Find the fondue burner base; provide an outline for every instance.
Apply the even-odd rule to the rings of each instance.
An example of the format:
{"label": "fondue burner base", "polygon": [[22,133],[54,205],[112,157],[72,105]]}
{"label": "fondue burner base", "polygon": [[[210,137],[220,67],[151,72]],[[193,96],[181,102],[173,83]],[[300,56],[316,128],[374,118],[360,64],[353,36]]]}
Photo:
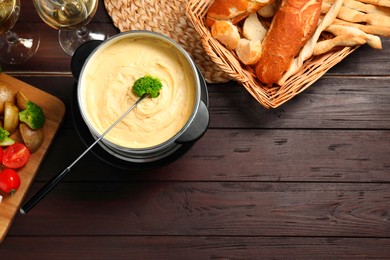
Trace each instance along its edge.
{"label": "fondue burner base", "polygon": [[[108,152],[101,145],[96,145],[90,150],[94,155],[102,161],[117,168],[133,171],[137,171],[158,168],[171,163],[177,160],[187,153],[195,143],[195,141],[186,143],[180,144],[165,153],[154,160],[145,162],[124,160],[117,157]],[[73,93],[71,103],[71,112],[74,125],[79,136],[84,144],[88,147],[94,143],[96,139],[93,136],[89,130],[83,119],[78,105],[77,94],[77,81],[74,85]],[[85,61],[93,50],[100,45],[103,41],[91,41],[84,44],[77,49],[72,59],[71,70],[76,79],[77,79]],[[209,106],[207,85],[204,78],[198,69],[198,73],[201,84],[201,98],[208,108],[208,104]]]}

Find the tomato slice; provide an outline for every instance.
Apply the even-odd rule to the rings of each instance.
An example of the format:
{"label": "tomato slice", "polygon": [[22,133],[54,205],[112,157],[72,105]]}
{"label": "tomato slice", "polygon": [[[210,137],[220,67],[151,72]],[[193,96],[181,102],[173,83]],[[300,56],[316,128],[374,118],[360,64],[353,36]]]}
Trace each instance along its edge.
{"label": "tomato slice", "polygon": [[2,163],[5,167],[15,169],[20,168],[27,164],[28,161],[30,157],[30,152],[29,150],[24,144],[20,143],[14,143],[6,148],[3,153]]}

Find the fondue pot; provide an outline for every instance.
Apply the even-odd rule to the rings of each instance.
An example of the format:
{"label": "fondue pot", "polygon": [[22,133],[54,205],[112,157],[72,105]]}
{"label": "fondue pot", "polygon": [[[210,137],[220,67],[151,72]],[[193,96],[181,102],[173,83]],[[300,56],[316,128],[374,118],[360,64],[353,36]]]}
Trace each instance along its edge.
{"label": "fondue pot", "polygon": [[91,122],[86,113],[84,101],[82,97],[83,93],[84,81],[88,80],[86,73],[89,63],[94,61],[95,55],[104,55],[103,50],[122,40],[143,39],[149,39],[158,44],[167,46],[183,58],[189,67],[192,74],[195,95],[194,96],[192,111],[188,119],[180,130],[167,140],[159,144],[143,148],[135,148],[123,146],[117,143],[112,142],[105,137],[91,151],[102,160],[110,164],[120,168],[133,169],[138,169],[153,168],[162,166],[178,159],[190,149],[195,142],[201,138],[206,131],[209,123],[208,100],[207,86],[204,79],[196,65],[186,51],[179,45],[171,39],[161,34],[149,31],[131,31],[118,34],[104,41],[90,41],[81,46],[75,53],[72,58],[71,66],[72,72],[77,81],[75,85],[74,93],[72,101],[72,113],[75,126],[81,138],[87,146],[93,143],[100,135]]}

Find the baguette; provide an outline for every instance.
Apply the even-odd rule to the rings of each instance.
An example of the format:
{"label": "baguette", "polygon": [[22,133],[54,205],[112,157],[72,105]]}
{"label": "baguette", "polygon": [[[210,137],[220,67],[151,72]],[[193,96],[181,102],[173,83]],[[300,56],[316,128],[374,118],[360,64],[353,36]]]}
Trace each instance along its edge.
{"label": "baguette", "polygon": [[320,15],[322,0],[283,0],[280,7],[274,17],[269,30],[263,41],[262,50],[262,54],[255,68],[257,78],[264,83],[269,84],[277,83],[282,76],[284,72],[288,69],[294,58],[316,30]]}

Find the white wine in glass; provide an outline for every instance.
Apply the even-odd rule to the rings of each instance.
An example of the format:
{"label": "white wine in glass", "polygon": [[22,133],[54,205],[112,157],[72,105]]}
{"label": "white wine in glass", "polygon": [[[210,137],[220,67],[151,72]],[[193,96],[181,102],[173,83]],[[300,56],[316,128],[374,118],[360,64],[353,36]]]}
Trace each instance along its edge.
{"label": "white wine in glass", "polygon": [[98,5],[98,0],[33,0],[36,10],[43,21],[48,25],[59,30],[59,42],[62,48],[67,54],[72,55],[77,48],[86,41],[93,40],[105,40],[108,36],[108,31],[104,25],[95,24],[93,25],[89,24],[90,21],[96,13]]}
{"label": "white wine in glass", "polygon": [[40,43],[39,34],[35,27],[32,23],[16,23],[19,17],[21,4],[19,0],[0,0],[0,63],[9,64],[19,64],[25,62],[35,54]]}

